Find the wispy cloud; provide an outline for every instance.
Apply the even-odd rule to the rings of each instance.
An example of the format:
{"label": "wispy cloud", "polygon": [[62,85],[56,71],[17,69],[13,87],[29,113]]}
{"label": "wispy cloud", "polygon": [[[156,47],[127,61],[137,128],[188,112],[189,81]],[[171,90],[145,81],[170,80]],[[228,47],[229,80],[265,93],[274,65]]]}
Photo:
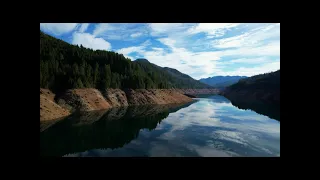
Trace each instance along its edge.
{"label": "wispy cloud", "polygon": [[89,23],[85,23],[81,24],[81,25],[79,29],[79,32],[83,32],[82,33],[86,31],[89,25]]}
{"label": "wispy cloud", "polygon": [[117,49],[117,52],[122,54],[126,57],[132,60],[136,59],[131,56],[130,55],[131,53],[136,52],[140,54],[141,55],[142,55],[147,51],[145,50],[147,46],[151,45],[150,40],[146,40],[146,41],[142,43],[138,46],[133,46],[119,49],[118,51]]}
{"label": "wispy cloud", "polygon": [[[230,62],[230,64],[239,63],[254,64],[259,64],[267,62],[271,61],[270,60],[270,59],[266,57],[260,57],[258,58],[245,58],[233,59],[227,62],[227,63]],[[277,58],[276,60],[278,60]]]}
{"label": "wispy cloud", "polygon": [[202,33],[202,32],[207,34],[209,38],[218,37],[222,36],[226,33],[225,32],[239,25],[239,23],[199,23],[188,30],[189,33],[194,34],[198,33]]}
{"label": "wispy cloud", "polygon": [[152,23],[148,24],[152,36],[165,36],[176,35],[186,31],[188,28],[192,27],[192,24],[178,23]]}
{"label": "wispy cloud", "polygon": [[116,30],[116,28],[110,24],[106,23],[103,23],[95,25],[95,28],[93,32],[93,35],[98,36],[102,35],[104,32],[109,31]]}
{"label": "wispy cloud", "polygon": [[138,33],[131,34],[130,37],[135,38],[143,35],[141,34],[143,33],[138,32]]}
{"label": "wispy cloud", "polygon": [[148,33],[148,31],[145,24],[139,24],[121,23],[103,23],[99,24],[96,24],[93,33],[95,36],[105,38],[109,40],[116,40],[129,41],[134,39],[138,37],[141,37]]}
{"label": "wispy cloud", "polygon": [[58,36],[64,34],[68,33],[74,30],[78,25],[77,23],[40,23],[40,30],[41,28],[44,32],[51,33]]}
{"label": "wispy cloud", "polygon": [[230,23],[154,23],[147,24],[141,23],[114,23],[90,24],[79,24],[73,23],[61,24],[40,24],[40,28],[57,36],[70,33],[73,44],[83,44],[83,46],[98,49],[111,50],[111,43],[114,50],[133,60],[137,58],[146,58],[151,62],[161,66],[171,67],[189,75],[196,79],[219,75],[243,75],[250,76],[280,69],[280,24],[269,23],[269,24],[252,23],[248,24]]}
{"label": "wispy cloud", "polygon": [[273,40],[273,42],[277,42],[280,41],[280,29],[278,24],[274,24],[265,26],[255,28],[246,32],[242,34],[226,38],[215,40],[213,42],[213,47],[220,48],[229,48],[250,47],[257,47],[262,45],[268,40]]}
{"label": "wispy cloud", "polygon": [[280,64],[279,60],[274,62],[259,65],[252,67],[239,67],[234,70],[228,70],[227,67],[222,68],[220,69],[218,68],[216,73],[223,76],[228,76],[226,75],[235,76],[251,76],[259,74],[267,73],[276,71],[280,69]]}

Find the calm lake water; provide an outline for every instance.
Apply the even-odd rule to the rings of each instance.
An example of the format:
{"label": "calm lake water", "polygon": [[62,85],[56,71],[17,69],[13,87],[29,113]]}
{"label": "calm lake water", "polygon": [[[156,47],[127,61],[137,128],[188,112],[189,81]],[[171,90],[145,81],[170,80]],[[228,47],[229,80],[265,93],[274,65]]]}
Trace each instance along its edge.
{"label": "calm lake water", "polygon": [[223,157],[236,156],[280,156],[280,121],[275,120],[250,110],[243,110],[233,106],[229,100],[222,96],[217,95],[200,98],[195,98],[194,102],[182,105],[163,105],[139,106],[116,108],[107,111],[79,112],[72,115],[52,125],[40,133],[40,155],[43,156],[99,157],[116,156],[183,156]]}

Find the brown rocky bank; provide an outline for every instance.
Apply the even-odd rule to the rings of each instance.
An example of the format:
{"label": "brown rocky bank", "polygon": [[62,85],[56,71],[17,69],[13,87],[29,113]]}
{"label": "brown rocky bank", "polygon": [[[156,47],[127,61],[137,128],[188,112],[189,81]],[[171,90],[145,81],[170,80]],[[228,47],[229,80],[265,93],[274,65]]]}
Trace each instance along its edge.
{"label": "brown rocky bank", "polygon": [[204,94],[217,93],[217,90],[213,89],[134,89],[136,90],[130,89],[123,90],[119,89],[108,89],[101,91],[91,88],[75,89],[69,90],[57,96],[49,90],[40,88],[40,121],[55,120],[60,119],[71,114],[73,112],[77,110],[84,111],[88,111],[108,109],[113,107],[117,107],[133,105],[161,104],[184,103],[190,102],[193,100],[190,98],[184,94]]}

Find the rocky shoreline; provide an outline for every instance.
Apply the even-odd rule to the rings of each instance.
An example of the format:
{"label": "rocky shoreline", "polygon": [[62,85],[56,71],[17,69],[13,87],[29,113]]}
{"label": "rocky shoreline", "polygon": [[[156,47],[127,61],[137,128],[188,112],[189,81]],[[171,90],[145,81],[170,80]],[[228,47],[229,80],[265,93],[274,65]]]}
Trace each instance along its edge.
{"label": "rocky shoreline", "polygon": [[47,89],[40,88],[40,121],[44,121],[62,118],[76,111],[90,111],[108,109],[115,107],[129,106],[132,105],[165,104],[187,103],[194,100],[186,95],[196,96],[198,94],[217,94],[219,90],[213,89],[134,89],[127,89],[123,90],[119,89],[108,89],[101,91],[91,88],[76,89],[68,90],[65,92],[57,95]]}

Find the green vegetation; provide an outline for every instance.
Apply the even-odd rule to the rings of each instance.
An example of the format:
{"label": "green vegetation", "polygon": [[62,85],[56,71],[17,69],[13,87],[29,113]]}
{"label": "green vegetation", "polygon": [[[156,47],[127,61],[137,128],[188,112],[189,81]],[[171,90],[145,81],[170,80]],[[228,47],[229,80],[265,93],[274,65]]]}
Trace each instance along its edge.
{"label": "green vegetation", "polygon": [[99,89],[112,88],[134,88],[132,89],[143,88],[205,88],[209,87],[176,70],[176,72],[169,68],[162,68],[146,61],[132,61],[121,54],[110,51],[94,50],[80,46],[72,45],[48,35],[40,31],[40,87],[49,89],[54,92],[58,92],[74,88],[95,88]]}
{"label": "green vegetation", "polygon": [[276,107],[280,107],[280,70],[274,72],[262,74],[239,80],[239,82],[228,87],[226,89],[222,94],[226,97],[232,102],[236,104],[242,103],[249,103],[254,104],[259,103],[270,104]]}
{"label": "green vegetation", "polygon": [[280,70],[274,72],[262,74],[254,76],[248,78],[240,79],[239,82],[228,87],[229,90],[262,90],[271,92],[275,92],[279,93],[280,91]]}

